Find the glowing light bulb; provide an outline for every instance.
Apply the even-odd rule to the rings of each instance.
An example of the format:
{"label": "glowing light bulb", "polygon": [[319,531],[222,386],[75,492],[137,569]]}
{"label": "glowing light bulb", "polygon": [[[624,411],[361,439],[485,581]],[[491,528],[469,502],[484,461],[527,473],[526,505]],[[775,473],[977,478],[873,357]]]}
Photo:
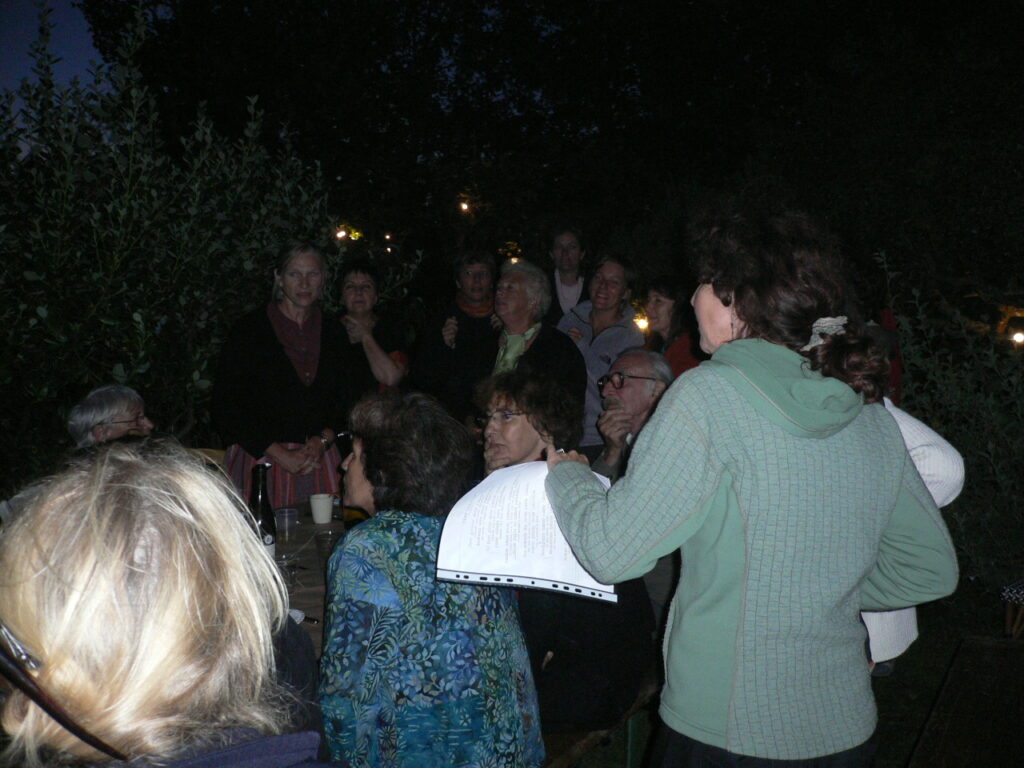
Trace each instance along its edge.
{"label": "glowing light bulb", "polygon": [[390,233],[384,235],[386,240],[390,240],[392,236],[391,235]]}
{"label": "glowing light bulb", "polygon": [[638,317],[633,320],[635,324],[640,330],[644,331],[648,328],[649,324],[648,320],[643,317]]}
{"label": "glowing light bulb", "polygon": [[470,207],[468,203],[466,202],[461,202],[460,204],[460,208],[463,213],[468,212]]}
{"label": "glowing light bulb", "polygon": [[336,238],[340,240],[341,239],[343,239],[347,237],[348,233],[345,229],[339,229],[336,233]]}
{"label": "glowing light bulb", "polygon": [[1014,343],[1020,344],[1024,343],[1024,332],[1019,331],[1012,334],[1011,338]]}

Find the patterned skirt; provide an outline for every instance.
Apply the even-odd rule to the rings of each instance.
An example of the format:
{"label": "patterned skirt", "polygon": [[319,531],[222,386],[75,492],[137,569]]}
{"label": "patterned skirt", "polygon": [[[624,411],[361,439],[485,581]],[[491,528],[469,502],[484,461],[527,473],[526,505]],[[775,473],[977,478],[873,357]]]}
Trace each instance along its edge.
{"label": "patterned skirt", "polygon": [[[339,489],[339,478],[337,467],[342,459],[335,445],[331,446],[322,457],[320,468],[303,477],[289,472],[265,455],[255,459],[238,444],[229,446],[225,456],[225,469],[243,499],[249,501],[252,485],[252,469],[257,462],[269,464],[268,487],[273,509],[290,506],[307,501],[309,496],[316,493],[337,493]],[[302,444],[282,443],[287,448],[301,448]]]}

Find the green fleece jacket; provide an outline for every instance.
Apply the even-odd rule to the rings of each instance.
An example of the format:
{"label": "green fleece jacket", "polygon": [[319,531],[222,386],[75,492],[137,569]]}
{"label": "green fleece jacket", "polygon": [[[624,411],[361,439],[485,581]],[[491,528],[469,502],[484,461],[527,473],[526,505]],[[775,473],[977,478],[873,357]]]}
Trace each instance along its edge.
{"label": "green fleece jacket", "polygon": [[802,355],[762,340],[739,340],[723,345],[711,360],[682,375],[669,389],[637,441],[625,477],[607,492],[582,463],[562,462],[548,475],[547,491],[562,529],[583,565],[601,582],[617,582],[642,575],[664,554],[681,548],[683,571],[669,614],[664,650],[666,675],[660,713],[666,724],[682,734],[735,753],[774,759],[804,759],[852,748],[869,738],[877,722],[858,611],[899,608],[943,597],[956,588],[957,568],[953,546],[937,509],[908,456],[898,426],[881,404],[863,406],[861,398],[842,382],[811,371]]}

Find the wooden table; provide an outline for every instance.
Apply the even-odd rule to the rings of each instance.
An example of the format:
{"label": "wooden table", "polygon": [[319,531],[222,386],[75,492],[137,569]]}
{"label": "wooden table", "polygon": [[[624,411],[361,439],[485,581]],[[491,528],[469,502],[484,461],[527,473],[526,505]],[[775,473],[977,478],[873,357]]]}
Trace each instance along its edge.
{"label": "wooden table", "polygon": [[298,524],[289,533],[279,529],[276,547],[277,558],[285,557],[294,558],[293,564],[283,568],[288,588],[291,608],[302,610],[307,617],[318,620],[316,624],[306,621],[301,623],[312,639],[317,656],[322,652],[322,644],[325,613],[325,576],[326,558],[318,550],[315,538],[318,533],[337,532],[340,536],[346,528],[341,520],[317,526],[313,521],[308,504],[298,506],[299,511]]}

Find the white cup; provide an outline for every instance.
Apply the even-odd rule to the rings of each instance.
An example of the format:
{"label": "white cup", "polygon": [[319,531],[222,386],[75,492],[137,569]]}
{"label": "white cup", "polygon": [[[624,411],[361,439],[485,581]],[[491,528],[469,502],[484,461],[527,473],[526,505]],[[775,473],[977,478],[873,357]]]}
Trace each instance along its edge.
{"label": "white cup", "polygon": [[311,495],[309,499],[314,523],[317,524],[323,524],[330,523],[332,519],[333,509],[333,495],[325,493]]}

